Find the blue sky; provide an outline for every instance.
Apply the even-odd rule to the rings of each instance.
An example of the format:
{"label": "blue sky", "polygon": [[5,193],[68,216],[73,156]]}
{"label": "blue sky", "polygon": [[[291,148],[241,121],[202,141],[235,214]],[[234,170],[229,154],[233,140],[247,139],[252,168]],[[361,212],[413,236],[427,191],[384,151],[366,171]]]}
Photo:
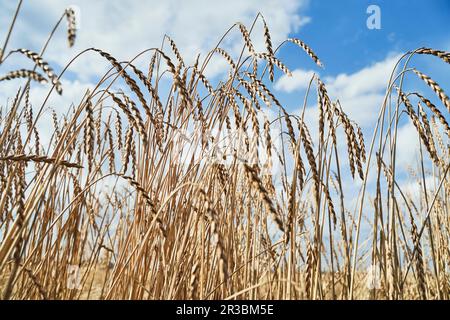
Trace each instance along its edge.
{"label": "blue sky", "polygon": [[[302,39],[310,45],[324,62],[327,68],[321,72],[322,76],[336,76],[342,73],[351,74],[386,58],[389,54],[406,52],[423,46],[450,51],[450,35],[448,31],[450,23],[450,1],[444,0],[425,1],[421,0],[402,1],[343,0],[345,1],[309,1],[302,13],[312,20],[292,35]],[[446,70],[441,62],[429,57],[423,57],[417,56],[414,65],[429,70],[438,81],[449,84]],[[314,67],[311,61],[305,56],[298,55],[296,51],[291,48],[286,48],[280,52],[282,57],[288,61],[288,65],[305,69]],[[378,5],[381,10],[381,30],[369,30],[366,25],[366,21],[369,16],[366,12],[367,7],[373,4]]]}
{"label": "blue sky", "polygon": [[[313,47],[326,63],[326,69],[330,74],[351,73],[356,71],[375,61],[383,60],[390,51],[403,52],[423,46],[450,49],[450,34],[448,30],[450,22],[450,2],[446,0],[425,1],[421,0],[376,1],[358,0],[345,0],[343,1],[310,1],[304,13],[311,18],[311,22],[303,27],[298,34]],[[369,16],[366,12],[367,7],[372,4],[378,5],[381,10],[381,30],[369,30],[366,26],[366,21]]]}
{"label": "blue sky", "polygon": [[[344,110],[364,127],[366,135],[370,139],[375,120],[384,97],[386,87],[391,70],[399,55],[423,46],[450,51],[450,34],[448,30],[450,18],[450,2],[445,0],[427,1],[374,1],[347,0],[343,1],[309,1],[302,14],[311,20],[291,35],[307,42],[325,64],[325,70],[318,69],[310,59],[299,50],[295,50],[292,46],[286,46],[280,51],[280,55],[290,68],[294,70],[298,68],[299,74],[304,75],[316,71],[327,84],[331,95],[341,100]],[[447,65],[435,57],[415,55],[410,65],[431,76],[445,89],[450,87]],[[299,89],[279,90],[283,102],[294,108],[301,104],[307,77],[299,81]],[[421,92],[435,103],[440,104],[433,92],[420,80],[411,73],[406,76],[405,89]],[[411,160],[416,150],[408,137],[414,133],[412,126],[403,120],[401,135],[408,143],[403,144],[404,148],[399,156],[404,155],[404,163]],[[381,11],[381,30],[369,30],[366,25],[369,14],[365,10],[372,4],[378,5]],[[285,77],[286,84],[292,81]]]}

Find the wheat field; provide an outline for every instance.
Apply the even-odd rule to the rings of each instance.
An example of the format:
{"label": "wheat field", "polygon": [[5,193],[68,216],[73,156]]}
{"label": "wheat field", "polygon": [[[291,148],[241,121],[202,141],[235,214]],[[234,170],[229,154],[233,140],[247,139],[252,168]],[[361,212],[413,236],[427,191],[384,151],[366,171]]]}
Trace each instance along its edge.
{"label": "wheat field", "polygon": [[[303,112],[294,115],[273,93],[273,81],[281,74],[291,74],[289,67],[276,56],[281,46],[310,57],[320,70],[323,62],[303,40],[291,38],[279,44],[272,44],[270,27],[260,13],[251,25],[233,24],[209,54],[188,65],[172,39],[164,35],[161,47],[147,49],[125,62],[96,47],[74,54],[74,59],[57,75],[44,55],[56,29],[67,28],[67,42],[71,48],[77,37],[75,13],[67,8],[40,50],[8,49],[8,40],[14,29],[14,18],[0,52],[0,90],[5,82],[17,83],[16,94],[0,109],[0,292],[2,299],[391,299],[449,299],[450,281],[450,173],[449,122],[450,100],[443,89],[429,76],[413,67],[415,55],[441,60],[444,67],[449,67],[450,52],[424,47],[404,53],[391,75],[372,136],[365,136],[356,122],[349,118],[339,100],[331,99],[325,84],[317,74],[311,78],[305,97],[301,97]],[[51,95],[64,95],[64,73],[81,55],[99,59],[110,69],[80,100],[59,106],[64,115],[54,113],[49,146],[42,144],[42,128],[37,122],[48,111],[47,100]],[[396,165],[399,122],[410,121],[416,129],[415,139],[420,142],[420,164],[411,163],[410,178],[418,192],[414,196],[404,191]],[[230,33],[238,33],[242,42],[241,56],[233,56],[220,46]],[[227,64],[225,76],[218,81],[205,77],[206,66],[218,59]],[[48,87],[48,96],[38,106],[30,103],[30,88],[39,83]],[[429,87],[422,93],[404,89],[404,79],[416,77]],[[24,68],[6,71],[1,65],[12,56],[21,56]],[[313,101],[319,114],[314,124],[306,120],[305,109]],[[343,184],[349,176],[359,188],[358,194],[345,194]],[[257,37],[264,38],[265,52],[257,52],[252,41]],[[253,33],[255,24],[263,25],[263,34]],[[146,69],[136,67],[145,63]]]}

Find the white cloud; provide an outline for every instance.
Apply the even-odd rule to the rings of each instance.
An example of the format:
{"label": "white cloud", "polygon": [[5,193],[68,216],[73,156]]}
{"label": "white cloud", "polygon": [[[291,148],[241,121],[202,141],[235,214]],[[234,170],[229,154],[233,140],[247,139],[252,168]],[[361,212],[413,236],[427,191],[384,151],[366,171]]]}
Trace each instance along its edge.
{"label": "white cloud", "polygon": [[[330,77],[325,79],[328,91],[331,96],[339,99],[345,112],[349,115],[349,117],[363,127],[366,138],[366,148],[372,138],[373,129],[375,125],[384,100],[389,79],[394,68],[401,55],[395,54],[390,54],[386,59],[375,63],[351,74],[340,74],[335,77]],[[399,124],[397,135],[396,168],[401,172],[405,172],[410,165],[414,166],[419,154],[419,145],[417,131],[412,123],[409,119],[406,123]]]}
{"label": "white cloud", "polygon": [[385,89],[391,73],[400,56],[398,55],[390,55],[384,60],[373,64],[360,70],[355,73],[349,75],[344,73],[332,78],[327,79],[329,83],[328,87],[332,90],[341,93],[341,95],[350,96],[360,95],[362,94],[379,92]]}
{"label": "white cloud", "polygon": [[277,81],[274,86],[276,90],[285,92],[290,93],[294,91],[305,89],[309,86],[308,85],[315,73],[314,71],[310,70],[297,69],[292,72],[292,77],[285,74],[281,77]]}
{"label": "white cloud", "polygon": [[398,55],[389,55],[386,59],[364,68],[352,74],[348,74],[344,73],[340,74],[335,77],[329,77],[325,79],[328,91],[331,96],[339,99],[345,112],[354,120],[363,126],[372,126],[376,120],[384,98],[390,75],[394,67],[400,56]]}
{"label": "white cloud", "polygon": [[[302,26],[311,20],[307,17],[300,16],[300,12],[308,4],[308,0],[261,0],[242,1],[238,0],[220,1],[196,0],[189,1],[173,0],[161,1],[153,0],[149,1],[67,0],[56,1],[43,0],[38,2],[34,1],[24,2],[8,47],[9,49],[26,48],[39,52],[56,22],[67,7],[74,6],[79,13],[78,30],[74,48],[68,48],[66,38],[66,23],[65,18],[51,41],[44,56],[59,75],[62,69],[73,57],[86,48],[95,47],[109,52],[120,61],[129,60],[145,49],[161,46],[164,35],[168,34],[176,43],[182,54],[190,63],[199,52],[204,58],[206,53],[214,47],[228,28],[239,20],[249,27],[259,11],[263,14],[268,24],[274,45],[279,43]],[[73,63],[62,79],[64,94],[60,98],[54,91],[45,107],[54,107],[57,112],[66,113],[71,103],[78,104],[86,88],[94,89],[96,81],[111,67],[106,61],[96,53],[92,52],[82,56]],[[15,9],[15,3],[7,0],[0,0],[0,30],[7,30]],[[229,34],[222,46],[237,57],[243,45],[243,40],[237,28]],[[13,98],[18,88],[23,82],[17,80],[0,83],[0,105],[5,105],[8,98]],[[12,55],[0,68],[0,74],[16,69],[33,65],[21,55]],[[43,86],[33,83],[31,93],[33,107],[40,108],[49,90],[49,85]],[[265,50],[262,23],[258,21],[251,35],[256,51]],[[221,57],[214,57],[211,65],[205,70],[208,76],[217,74],[227,65]],[[48,135],[52,130],[50,115],[44,115],[38,124],[48,127]],[[150,53],[140,57],[136,64],[144,70],[150,59]],[[41,139],[47,142],[51,136],[45,136]],[[166,46],[166,52],[171,53],[170,49]]]}
{"label": "white cloud", "polygon": [[[419,157],[419,140],[417,131],[412,123],[408,118],[408,122],[402,126],[398,128],[397,137],[396,163],[397,167],[402,170],[406,170],[410,166],[415,166]],[[406,117],[406,113],[402,115]]]}
{"label": "white cloud", "polygon": [[[197,0],[189,1],[172,0],[162,1],[113,1],[63,0],[59,1],[43,0],[38,2],[25,2],[17,23],[17,29],[12,38],[10,48],[25,47],[38,51],[54,24],[68,6],[73,5],[79,7],[81,28],[78,33],[75,48],[68,50],[65,38],[65,22],[57,36],[52,42],[46,55],[63,67],[77,53],[86,48],[96,47],[109,52],[120,60],[128,60],[147,48],[160,47],[164,34],[168,34],[173,38],[183,55],[192,59],[200,52],[204,55],[208,51],[213,48],[227,29],[236,22],[240,21],[249,26],[259,11],[263,14],[269,26],[274,44],[278,43],[285,39],[288,35],[310,21],[309,17],[301,17],[298,12],[307,4],[308,0],[284,0],[278,1],[264,0],[242,1],[238,0],[220,1]],[[73,68],[79,75],[84,77],[101,75],[105,70],[103,59],[89,57],[80,59]],[[255,26],[252,38],[257,50],[264,50],[264,41],[261,20]],[[8,26],[14,7],[10,5],[0,12],[0,26],[3,31]],[[232,31],[225,47],[235,53],[239,53],[238,46],[232,46],[241,37],[237,29]],[[149,53],[141,59],[149,60]],[[4,2],[9,1],[0,0],[2,7]]]}
{"label": "white cloud", "polygon": [[[373,129],[383,102],[390,75],[400,55],[390,55],[384,60],[373,64],[351,74],[347,74],[343,73],[333,77],[327,77],[324,79],[328,93],[333,100],[339,99],[343,109],[351,119],[358,123],[364,130],[366,134],[372,134],[371,130]],[[275,85],[276,90],[290,92],[306,88],[314,72],[298,69],[293,72],[292,78],[283,75]],[[312,131],[318,131],[317,125],[319,114],[314,99],[311,99],[309,105],[305,111],[305,121]],[[295,110],[295,114],[301,114],[302,108]]]}
{"label": "white cloud", "polygon": [[[363,128],[366,140],[366,151],[368,151],[374,126],[384,99],[390,75],[399,57],[398,55],[390,55],[385,59],[365,67],[351,74],[340,74],[334,77],[323,78],[329,94],[333,100],[339,99],[345,112]],[[411,122],[407,122],[399,126],[397,150],[396,167],[402,172],[417,159],[418,149],[417,133]],[[355,197],[346,199],[348,208],[353,208],[357,203],[357,196],[361,182],[358,178],[352,179],[349,171],[346,142],[343,130],[337,130],[338,137],[338,151],[343,177],[345,194],[355,194]],[[313,139],[316,144],[318,139],[318,109],[313,97],[305,111],[305,121],[309,128]],[[301,80],[298,74],[296,80],[289,82],[288,78],[284,77],[284,82],[276,83],[277,88],[285,91],[304,88],[306,79]],[[369,173],[368,183],[369,189],[373,190],[376,169],[374,167]],[[296,110],[294,114],[301,114],[302,108]],[[375,160],[372,156],[372,166]],[[302,71],[304,76],[306,71]]]}

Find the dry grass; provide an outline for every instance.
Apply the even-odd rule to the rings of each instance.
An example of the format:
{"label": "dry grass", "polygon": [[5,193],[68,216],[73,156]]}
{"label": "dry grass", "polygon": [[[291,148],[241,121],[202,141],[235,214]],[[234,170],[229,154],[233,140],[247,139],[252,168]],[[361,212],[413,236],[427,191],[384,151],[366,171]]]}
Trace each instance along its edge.
{"label": "dry grass", "polygon": [[[122,62],[100,49],[87,49],[82,54],[100,54],[112,68],[62,119],[54,112],[54,130],[49,148],[44,151],[37,122],[45,112],[46,100],[37,108],[29,103],[31,81],[48,82],[60,95],[63,89],[59,78],[44,58],[47,42],[39,53],[24,49],[8,51],[6,40],[0,64],[11,55],[22,54],[34,63],[34,70],[7,71],[0,82],[28,78],[8,107],[1,107],[0,138],[0,289],[4,299],[316,299],[449,299],[449,212],[450,206],[448,98],[443,89],[431,78],[407,66],[415,54],[435,56],[448,64],[450,53],[426,48],[406,53],[399,62],[402,72],[393,73],[367,151],[361,128],[349,118],[338,101],[332,101],[323,82],[317,77],[312,78],[303,107],[315,95],[319,115],[317,125],[305,122],[304,114],[290,114],[271,91],[271,83],[279,72],[289,74],[289,68],[275,56],[279,48],[273,47],[268,26],[260,14],[253,23],[263,23],[264,35],[251,34],[253,30],[237,22],[229,32],[241,33],[243,41],[242,56],[235,57],[217,45],[205,58],[188,67],[173,40],[166,36],[162,47],[144,51],[132,61]],[[408,117],[415,127],[421,148],[421,161],[409,178],[420,192],[416,195],[408,194],[398,177],[396,150],[399,123]],[[435,105],[422,94],[403,92],[403,80],[415,73],[438,95],[441,104]],[[203,71],[213,59],[225,59],[230,67],[227,76],[217,83],[208,80]],[[67,9],[54,29],[67,17],[69,46],[75,41],[75,14]],[[295,43],[318,65],[322,65],[316,53],[300,39],[289,39],[284,43]],[[368,286],[366,269],[371,265],[376,266],[379,274],[375,288]],[[343,184],[358,180],[361,187],[359,194],[346,194]],[[251,38],[264,36],[267,51],[256,52]],[[138,61],[148,61],[148,74],[136,67]],[[266,107],[278,114],[277,119],[267,119]],[[80,279],[70,275],[76,268]],[[104,181],[110,187],[104,190],[100,187]]]}

